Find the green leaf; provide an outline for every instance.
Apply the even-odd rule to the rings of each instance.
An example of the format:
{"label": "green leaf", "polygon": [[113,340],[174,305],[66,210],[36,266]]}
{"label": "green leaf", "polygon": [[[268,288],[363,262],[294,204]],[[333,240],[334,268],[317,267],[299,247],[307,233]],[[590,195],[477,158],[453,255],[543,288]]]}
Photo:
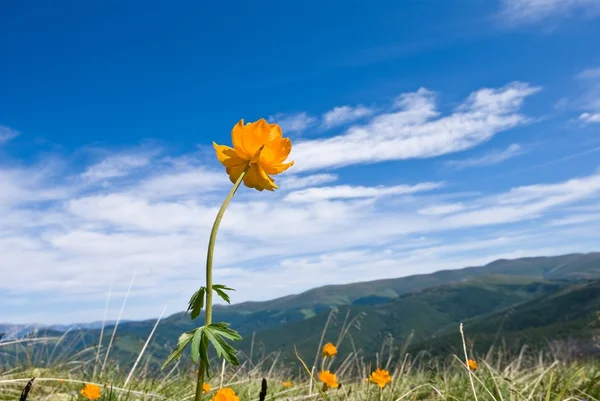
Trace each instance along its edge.
{"label": "green leaf", "polygon": [[232,288],[227,287],[224,285],[218,284],[214,284],[213,286],[213,290],[226,302],[230,305],[230,298],[228,294],[224,291],[236,291]]}
{"label": "green leaf", "polygon": [[206,289],[203,285],[199,290],[194,293],[190,299],[188,308],[186,312],[192,311],[190,315],[191,319],[193,320],[200,315],[201,311],[204,307],[205,293]]}
{"label": "green leaf", "polygon": [[229,328],[230,324],[225,322],[218,322],[210,325],[212,329],[220,334],[221,336],[233,341],[237,341],[242,340],[242,338],[237,331]]}
{"label": "green leaf", "polygon": [[162,370],[169,364],[175,360],[180,358],[186,347],[190,342],[194,336],[196,329],[191,331],[184,333],[179,337],[178,342],[175,348],[169,356],[161,368]]}
{"label": "green leaf", "polygon": [[196,329],[192,339],[191,346],[191,358],[194,363],[197,363],[200,357],[201,345],[201,341],[203,333],[203,330],[204,326],[201,327]]}
{"label": "green leaf", "polygon": [[[230,363],[234,365],[239,365],[239,361],[236,355],[237,351],[233,347],[227,343],[223,337],[223,331],[222,327],[216,326],[211,324],[211,325],[205,327],[203,331],[206,337],[214,347],[216,351],[218,356],[223,358]],[[233,330],[227,329],[236,334]],[[239,337],[239,333],[237,336]]]}
{"label": "green leaf", "polygon": [[203,333],[201,341],[200,352],[200,357],[201,361],[204,361],[203,367],[204,365],[205,376],[209,379],[211,378],[210,373],[209,365],[208,346],[208,340],[205,332],[203,329]]}

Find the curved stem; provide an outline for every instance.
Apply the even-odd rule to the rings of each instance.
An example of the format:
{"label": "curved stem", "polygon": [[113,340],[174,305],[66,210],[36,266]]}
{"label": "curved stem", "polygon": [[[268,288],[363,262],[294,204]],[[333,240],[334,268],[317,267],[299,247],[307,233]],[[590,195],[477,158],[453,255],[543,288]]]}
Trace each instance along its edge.
{"label": "curved stem", "polygon": [[[225,211],[242,182],[246,174],[250,167],[249,163],[241,174],[225,199],[216,217],[211,233],[208,246],[206,268],[206,286],[205,319],[205,325],[207,326],[212,323],[212,285],[212,267],[214,247],[219,226]],[[195,401],[202,401],[204,378],[204,371],[205,369],[203,361],[201,360],[198,374]]]}

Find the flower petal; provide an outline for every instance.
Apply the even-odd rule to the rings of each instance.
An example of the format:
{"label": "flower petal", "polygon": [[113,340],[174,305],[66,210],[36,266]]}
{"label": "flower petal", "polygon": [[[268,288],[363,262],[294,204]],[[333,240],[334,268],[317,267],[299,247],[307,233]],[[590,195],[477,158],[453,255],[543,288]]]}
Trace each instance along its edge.
{"label": "flower petal", "polygon": [[270,177],[266,173],[259,164],[256,164],[251,167],[246,174],[244,178],[244,183],[247,187],[256,189],[259,191],[267,190],[272,191],[278,187]]}
{"label": "flower petal", "polygon": [[261,161],[265,164],[278,164],[282,163],[286,160],[290,153],[292,148],[292,144],[290,138],[275,138],[270,140],[266,143],[264,148],[261,154]]}
{"label": "flower petal", "polygon": [[217,158],[225,167],[229,167],[243,165],[247,164],[247,161],[240,158],[237,152],[233,148],[223,145],[219,145],[214,142],[213,141],[213,145],[215,149]]}
{"label": "flower petal", "polygon": [[230,166],[226,168],[226,171],[229,176],[231,182],[235,184],[240,176],[244,170],[246,166],[244,165],[236,165],[234,166]]}
{"label": "flower petal", "polygon": [[283,134],[282,133],[281,127],[277,124],[269,124],[270,128],[270,132],[269,141],[273,140],[277,138],[281,138]]}
{"label": "flower petal", "polygon": [[268,142],[270,136],[271,128],[264,118],[262,118],[255,122],[244,125],[241,137],[242,149],[251,157],[258,151],[260,147]]}
{"label": "flower petal", "polygon": [[246,151],[243,145],[243,141],[242,139],[245,133],[244,119],[242,119],[232,128],[232,143],[236,152],[240,158],[249,160],[251,157],[253,155]]}
{"label": "flower petal", "polygon": [[275,164],[271,165],[267,164],[262,164],[261,162],[261,166],[267,174],[272,175],[276,175],[283,172],[293,165],[294,165],[294,161],[293,161],[289,163]]}

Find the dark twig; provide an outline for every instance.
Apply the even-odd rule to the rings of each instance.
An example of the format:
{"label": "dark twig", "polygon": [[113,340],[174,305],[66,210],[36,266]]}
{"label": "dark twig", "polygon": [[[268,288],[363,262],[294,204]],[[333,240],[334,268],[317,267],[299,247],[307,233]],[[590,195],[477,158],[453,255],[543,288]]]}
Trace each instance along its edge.
{"label": "dark twig", "polygon": [[259,401],[265,401],[266,396],[267,392],[267,382],[265,378],[263,378],[262,381],[261,386],[261,390],[259,394]]}
{"label": "dark twig", "polygon": [[34,376],[27,384],[24,388],[21,394],[20,401],[26,401],[29,393],[33,386],[33,385],[35,378]]}

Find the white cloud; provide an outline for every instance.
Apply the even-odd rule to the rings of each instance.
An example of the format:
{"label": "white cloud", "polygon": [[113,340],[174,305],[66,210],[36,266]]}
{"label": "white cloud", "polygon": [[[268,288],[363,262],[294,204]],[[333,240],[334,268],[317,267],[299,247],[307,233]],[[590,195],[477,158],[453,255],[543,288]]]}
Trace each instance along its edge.
{"label": "white cloud", "polygon": [[[234,302],[269,298],[301,291],[327,282],[331,284],[383,278],[486,263],[496,258],[585,251],[595,248],[600,230],[597,220],[584,219],[580,214],[599,213],[600,173],[564,180],[494,190],[486,194],[475,192],[490,186],[478,183],[457,192],[424,176],[422,184],[404,185],[388,176],[387,185],[357,186],[343,181],[346,177],[322,172],[312,175],[281,175],[281,189],[273,193],[259,193],[242,187],[227,210],[219,231],[214,263],[215,280],[235,287]],[[202,281],[209,231],[220,204],[231,185],[223,169],[213,170],[194,153],[171,160],[152,158],[147,165],[133,166],[134,179],[116,180],[107,186],[95,179],[81,185],[81,177],[91,166],[77,171],[46,163],[23,167],[0,168],[0,276],[11,278],[0,280],[0,307],[6,320],[40,319],[43,323],[101,319],[107,289],[115,278],[114,296],[122,296],[134,271],[136,278],[128,308],[134,319],[155,316],[168,301],[168,313],[183,310],[189,295]],[[387,158],[421,157],[475,144],[504,129],[527,122],[528,118],[517,113],[523,99],[537,89],[523,84],[475,92],[449,116],[436,111],[434,93],[424,90],[398,97],[393,111],[377,116],[364,126],[353,127],[337,138],[353,141],[353,149],[360,157],[343,163],[377,162],[379,158],[362,154],[364,146],[397,147]],[[6,300],[15,297],[36,299],[36,305],[15,307]],[[433,150],[419,142],[426,138],[443,142]],[[578,214],[563,224],[549,224],[567,214]],[[415,144],[408,152],[399,146]],[[255,287],[256,281],[263,283],[258,294]],[[320,141],[305,141],[313,147]],[[338,181],[340,185],[321,186]],[[95,166],[111,166],[101,162]]]}
{"label": "white cloud", "polygon": [[570,16],[579,15],[586,17],[590,17],[597,16],[600,11],[600,3],[596,0],[502,0],[502,10],[500,16],[504,19],[513,24],[531,23],[553,18],[565,18]]}
{"label": "white cloud", "polygon": [[316,186],[336,181],[339,177],[335,174],[316,174],[300,177],[296,176],[292,176],[282,177],[281,182],[282,183],[278,186],[282,189],[289,189],[289,190],[302,188],[310,186]]}
{"label": "white cloud", "polygon": [[585,124],[600,122],[600,67],[595,67],[584,70],[575,76],[583,84],[583,92],[579,99],[575,103],[578,108],[585,111],[579,115],[579,120]]}
{"label": "white cloud", "polygon": [[576,77],[580,79],[587,80],[591,79],[593,80],[600,79],[600,67],[594,67],[596,68],[591,68],[581,71]]}
{"label": "white cloud", "polygon": [[296,113],[279,113],[273,116],[269,116],[268,121],[272,123],[276,123],[280,125],[285,136],[285,132],[294,133],[299,133],[304,131],[315,124],[317,122],[317,118],[309,115],[305,112],[300,112]]}
{"label": "white cloud", "polygon": [[454,160],[446,162],[446,165],[453,167],[457,169],[462,169],[472,167],[494,165],[506,160],[526,153],[519,144],[511,144],[509,147],[502,151],[494,150],[482,156],[478,157],[469,158],[461,160]]}
{"label": "white cloud", "polygon": [[529,122],[529,118],[518,113],[519,108],[527,97],[541,90],[526,83],[512,83],[497,89],[482,89],[471,94],[452,114],[437,118],[439,114],[435,107],[435,98],[432,92],[422,89],[414,93],[401,95],[395,104],[400,110],[375,116],[368,124],[350,127],[344,134],[325,139],[298,142],[292,151],[291,157],[296,161],[296,171],[341,167],[349,165],[438,156],[471,148],[488,140],[498,133]]}
{"label": "white cloud", "polygon": [[[568,226],[569,230],[584,227],[590,232],[554,231],[543,223],[560,214],[561,208],[574,206],[583,201],[587,207],[596,203],[600,192],[600,174],[553,183],[522,186],[490,195],[471,195],[460,204],[443,204],[440,199],[453,194],[420,193],[440,186],[435,183],[367,187],[339,186],[255,195],[244,187],[228,209],[219,232],[215,256],[215,279],[237,288],[233,301],[269,298],[303,290],[325,282],[338,283],[388,277],[488,262],[497,257],[559,253],[563,251],[586,250],[592,246],[600,231],[596,222],[574,222]],[[29,174],[38,178],[29,182],[19,179],[11,181],[15,195],[10,203],[0,207],[4,215],[15,220],[0,220],[0,273],[10,272],[11,280],[0,280],[0,293],[7,297],[17,294],[37,297],[39,306],[29,314],[21,307],[10,307],[16,313],[2,316],[8,320],[38,317],[44,321],[93,320],[102,317],[90,314],[100,305],[113,278],[117,279],[115,294],[122,294],[132,274],[137,272],[131,300],[135,318],[152,317],[169,301],[169,312],[179,311],[185,306],[186,298],[202,279],[202,268],[210,227],[227,188],[209,189],[199,192],[192,186],[177,186],[183,197],[174,199],[167,193],[138,191],[131,188],[87,188],[83,194],[72,188],[45,196],[44,210],[27,202],[35,192],[45,192],[44,174]],[[168,186],[168,177],[178,177],[175,171],[157,171],[145,181],[162,181]],[[505,230],[525,221],[530,232],[517,234]],[[251,283],[264,279],[263,290],[258,295]],[[80,314],[73,316],[71,305],[84,303]],[[286,196],[311,202],[281,202]],[[490,227],[495,227],[494,236],[488,239]],[[63,176],[65,185],[73,181],[67,176]],[[415,241],[425,235],[430,239],[426,241]],[[43,222],[34,213],[47,217]],[[473,238],[464,237],[466,229]],[[230,185],[222,173],[220,179]],[[0,307],[6,304],[0,296]]]}
{"label": "white cloud", "polygon": [[343,106],[335,107],[331,110],[323,114],[322,121],[324,128],[330,128],[348,123],[364,117],[372,115],[374,113],[374,109],[359,105],[355,107],[349,106]]}
{"label": "white cloud", "polygon": [[455,213],[462,211],[466,209],[466,205],[459,203],[455,203],[451,204],[438,204],[429,206],[418,210],[417,213],[424,215],[431,215],[435,216],[444,215]]}
{"label": "white cloud", "polygon": [[0,125],[0,144],[14,138],[15,137],[19,135],[20,134],[16,131],[8,127]]}
{"label": "white cloud", "polygon": [[285,197],[285,201],[296,202],[315,202],[334,199],[348,199],[371,198],[376,198],[384,196],[413,194],[418,192],[434,190],[442,187],[443,183],[421,183],[414,185],[399,185],[388,187],[383,186],[371,187],[345,185],[313,188],[292,192]]}
{"label": "white cloud", "polygon": [[154,154],[154,152],[146,154],[142,153],[124,154],[119,154],[108,156],[98,163],[90,166],[86,170],[82,175],[82,178],[88,180],[100,180],[125,176],[142,167],[147,166]]}
{"label": "white cloud", "polygon": [[600,113],[589,113],[585,112],[587,113],[582,113],[579,117],[579,119],[585,123],[600,123]]}

